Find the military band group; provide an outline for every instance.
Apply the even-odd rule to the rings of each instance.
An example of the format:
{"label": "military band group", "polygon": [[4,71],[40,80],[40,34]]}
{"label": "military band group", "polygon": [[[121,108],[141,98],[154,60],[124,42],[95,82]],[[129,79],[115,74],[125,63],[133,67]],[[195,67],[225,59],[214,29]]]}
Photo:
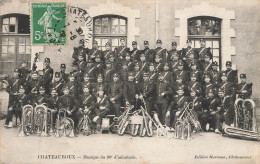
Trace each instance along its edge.
{"label": "military band group", "polygon": [[60,70],[54,71],[51,66],[55,59],[45,58],[44,61],[45,68],[37,72],[34,64],[32,71],[28,69],[28,63],[25,61],[20,68],[14,69],[14,76],[6,81],[9,85],[6,90],[10,95],[8,111],[5,126],[9,128],[13,127],[12,118],[15,116],[21,119],[21,110],[24,105],[29,104],[33,105],[40,104],[44,104],[54,112],[54,121],[57,116],[58,109],[66,109],[68,117],[72,118],[76,127],[80,118],[82,118],[85,110],[89,111],[89,115],[98,130],[100,129],[102,118],[109,114],[120,116],[124,106],[134,105],[134,110],[138,110],[141,106],[145,106],[148,113],[157,112],[160,122],[165,126],[167,130],[174,130],[175,124],[183,109],[191,102],[193,103],[192,112],[199,121],[203,131],[214,131],[219,134],[221,130],[220,126],[224,122],[228,125],[233,124],[234,118],[234,102],[237,97],[245,99],[250,97],[252,93],[252,83],[246,83],[246,74],[239,74],[240,81],[238,84],[238,71],[232,69],[232,65],[231,61],[226,61],[226,70],[218,71],[219,67],[218,62],[214,61],[212,55],[210,48],[205,48],[205,40],[200,40],[200,48],[191,48],[191,40],[187,40],[187,47],[177,51],[177,42],[172,42],[172,50],[167,51],[163,47],[162,40],[156,40],[156,49],[150,49],[148,41],[144,41],[144,50],[138,50],[136,41],[132,41],[132,50],[126,47],[125,38],[120,38],[120,45],[113,50],[110,43],[106,43],[104,51],[99,50],[98,44],[95,40],[91,49],[84,47],[84,42],[80,41],[79,46],[74,48],[72,67],[71,73],[66,73],[66,64],[60,64]]}

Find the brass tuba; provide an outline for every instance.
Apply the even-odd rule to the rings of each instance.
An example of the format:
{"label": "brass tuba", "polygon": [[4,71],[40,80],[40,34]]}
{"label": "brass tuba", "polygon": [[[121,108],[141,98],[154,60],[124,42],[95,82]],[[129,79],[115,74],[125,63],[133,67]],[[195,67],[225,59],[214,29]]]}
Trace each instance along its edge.
{"label": "brass tuba", "polygon": [[[225,135],[233,137],[236,137],[244,139],[260,140],[260,135],[257,128],[258,128],[258,126],[256,118],[256,109],[254,101],[251,99],[244,99],[246,100],[237,99],[235,102],[234,107],[235,105],[235,118],[234,127],[232,126],[226,125],[224,122],[222,126],[223,131],[222,135],[225,136]],[[241,116],[243,116],[244,117],[240,119]],[[241,114],[239,113],[237,112],[241,112]]]}
{"label": "brass tuba", "polygon": [[22,119],[20,131],[18,136],[21,136],[30,135],[31,132],[32,134],[33,128],[33,122],[34,124],[33,117],[33,112],[34,114],[33,106],[31,105],[25,105],[22,109]]}
{"label": "brass tuba", "polygon": [[71,118],[67,117],[66,118],[66,114],[67,110],[65,109],[60,109],[58,113],[57,119],[56,122],[56,127],[55,136],[58,137],[64,136],[71,137],[75,137],[74,128],[74,122]]}

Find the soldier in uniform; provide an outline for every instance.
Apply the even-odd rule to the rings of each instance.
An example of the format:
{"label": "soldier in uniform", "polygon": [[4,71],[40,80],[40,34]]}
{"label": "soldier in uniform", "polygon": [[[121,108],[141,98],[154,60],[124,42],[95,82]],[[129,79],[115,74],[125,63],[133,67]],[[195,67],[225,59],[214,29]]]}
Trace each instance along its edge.
{"label": "soldier in uniform", "polygon": [[237,72],[238,72],[237,70],[233,70],[232,67],[232,63],[231,61],[227,61],[226,64],[226,70],[223,72],[225,72],[227,77],[227,81],[233,84],[234,85],[238,83],[238,79]]}
{"label": "soldier in uniform", "polygon": [[93,84],[92,95],[96,97],[97,97],[98,91],[98,90],[102,88],[104,93],[106,94],[107,88],[107,83],[104,83],[104,79],[102,74],[98,74],[97,79],[97,83]]}
{"label": "soldier in uniform", "polygon": [[190,91],[190,99],[189,103],[190,101],[193,105],[193,107],[191,111],[193,114],[195,118],[195,119],[199,121],[204,128],[204,124],[203,126],[201,119],[202,120],[206,118],[202,118],[203,114],[202,105],[202,98],[200,96],[201,91],[200,90],[196,90],[195,87],[193,90],[193,87]]}
{"label": "soldier in uniform", "polygon": [[[97,55],[103,56],[102,55],[102,51],[98,49],[98,43],[95,39],[93,42],[92,48],[88,53],[88,59],[93,62],[95,62],[95,59]],[[103,57],[102,58],[103,60]]]}
{"label": "soldier in uniform", "polygon": [[42,82],[46,90],[46,93],[49,94],[50,94],[51,84],[53,77],[53,70],[50,66],[50,60],[49,58],[45,58],[44,64],[45,62],[45,68],[43,69],[43,73]]}
{"label": "soldier in uniform", "polygon": [[188,103],[189,102],[189,98],[186,96],[184,96],[184,89],[183,87],[179,87],[177,90],[178,95],[177,95],[173,97],[173,101],[170,104],[168,108],[168,112],[169,110],[170,112],[174,117],[174,118],[173,122],[172,127],[174,131],[175,124],[177,121],[177,120],[181,114]]}
{"label": "soldier in uniform", "polygon": [[101,127],[102,120],[107,114],[110,110],[109,106],[110,106],[108,97],[104,94],[104,91],[102,87],[97,90],[97,96],[95,106],[94,112],[93,123],[95,124],[98,131],[102,128]]}
{"label": "soldier in uniform", "polygon": [[148,80],[154,83],[156,83],[158,74],[155,69],[155,67],[154,63],[150,63],[149,65],[148,76]]}
{"label": "soldier in uniform", "polygon": [[49,98],[50,98],[48,94],[46,94],[46,90],[45,90],[44,86],[40,86],[39,89],[39,95],[37,95],[37,97],[35,99],[34,103],[35,107],[37,105],[43,104],[47,105]]}
{"label": "soldier in uniform", "polygon": [[145,55],[143,54],[141,54],[140,57],[140,66],[141,66],[140,70],[143,72],[147,72],[148,70],[149,63],[148,63]]}
{"label": "soldier in uniform", "polygon": [[73,62],[72,65],[72,72],[70,72],[70,75],[73,75],[75,79],[75,81],[79,83],[82,82],[83,78],[81,77],[83,77],[83,73],[80,71],[79,71],[77,63]]}
{"label": "soldier in uniform", "polygon": [[121,99],[123,95],[123,85],[119,80],[119,75],[118,73],[114,73],[113,76],[113,82],[108,86],[108,90],[107,94],[111,104],[111,109],[114,114],[115,112],[115,114],[117,117],[120,116],[120,109]]}
{"label": "soldier in uniform", "polygon": [[201,90],[202,87],[200,83],[197,79],[197,78],[196,74],[191,74],[191,80],[188,84],[188,90],[190,93],[193,89],[193,91],[199,91],[197,92],[201,93],[202,89]]}
{"label": "soldier in uniform", "polygon": [[153,103],[154,99],[154,95],[153,95],[155,87],[155,83],[154,82],[149,80],[149,78],[148,73],[143,73],[143,80],[141,84],[140,83],[140,88],[139,99],[140,99],[145,102],[143,102],[145,106],[148,113],[150,114],[151,110],[152,110],[154,105]]}
{"label": "soldier in uniform", "polygon": [[90,80],[90,82],[94,83],[92,82],[96,82],[96,75],[98,74],[97,69],[97,67],[94,67],[93,63],[94,62],[91,61],[87,62],[87,64],[86,72],[89,76]]}
{"label": "soldier in uniform", "polygon": [[111,61],[107,61],[106,63],[106,67],[103,73],[104,75],[104,81],[106,84],[110,84],[112,81],[112,74],[115,72],[112,70],[112,66],[110,62]]}
{"label": "soldier in uniform", "polygon": [[137,49],[137,43],[138,42],[134,41],[132,43],[133,50],[131,52],[130,50],[130,55],[133,60],[136,61],[134,60],[140,61],[140,55],[141,51]]}
{"label": "soldier in uniform", "polygon": [[207,54],[205,54],[204,57],[204,62],[200,65],[202,65],[202,69],[203,73],[210,72],[212,68],[212,62],[209,55]]}
{"label": "soldier in uniform", "polygon": [[62,80],[60,72],[55,72],[54,81],[52,84],[52,88],[56,90],[59,96],[63,95],[62,94],[62,89],[63,87],[65,82]]}
{"label": "soldier in uniform", "polygon": [[20,84],[21,85],[25,83],[25,80],[20,78],[19,77],[19,71],[17,67],[14,71],[14,73],[13,77],[7,80],[9,85],[8,86],[6,89],[6,92],[9,93],[9,106],[13,105],[14,101],[16,100],[18,96]]}
{"label": "soldier in uniform", "polygon": [[140,62],[136,61],[135,60],[134,66],[135,64],[134,68],[134,72],[133,70],[134,75],[134,79],[135,83],[140,83],[142,80],[142,75],[143,71],[142,71],[140,66]]}
{"label": "soldier in uniform", "polygon": [[191,67],[192,63],[196,64],[198,67],[197,66],[198,70],[202,70],[201,69],[200,63],[198,59],[195,59],[194,52],[192,52],[194,51],[190,52],[187,59],[186,60],[186,70],[191,70]]}
{"label": "soldier in uniform", "polygon": [[28,82],[27,87],[27,91],[26,93],[30,95],[32,103],[33,102],[34,102],[39,92],[39,88],[41,84],[41,81],[38,75],[38,72],[37,71],[33,71],[31,75],[31,77],[29,81]]}
{"label": "soldier in uniform", "polygon": [[177,55],[179,58],[180,54],[180,51],[177,50],[177,42],[173,41],[175,42],[172,42],[172,50],[171,50],[167,52],[169,56],[168,57],[167,61],[171,59],[173,55]]}
{"label": "soldier in uniform", "polygon": [[156,42],[156,49],[154,50],[155,52],[155,56],[160,56],[160,58],[161,58],[163,63],[167,62],[168,60],[168,55],[167,50],[162,48],[161,45],[162,47],[162,41],[158,39]]}
{"label": "soldier in uniform", "polygon": [[95,60],[95,64],[94,62],[93,67],[95,67],[96,73],[98,74],[103,73],[104,67],[103,62],[101,60],[101,55],[97,54]]}
{"label": "soldier in uniform", "polygon": [[149,42],[148,41],[144,41],[144,49],[142,53],[146,56],[146,59],[149,60],[147,61],[151,63],[154,62],[155,56],[155,51],[149,48]]}
{"label": "soldier in uniform", "polygon": [[89,89],[91,94],[93,94],[94,84],[91,80],[92,76],[91,78],[90,75],[87,73],[84,74],[84,78],[83,82],[80,83],[79,86],[80,84],[79,89],[79,94],[82,94],[84,88],[87,84],[89,87],[88,86]]}
{"label": "soldier in uniform", "polygon": [[126,106],[129,106],[134,105],[135,106],[134,110],[139,109],[138,106],[138,102],[139,88],[139,84],[136,84],[134,81],[134,74],[133,72],[129,72],[128,75],[128,81],[124,84],[123,89],[123,93],[124,99],[126,103]]}
{"label": "soldier in uniform", "polygon": [[222,72],[221,77],[222,82],[219,84],[219,88],[221,88],[223,90],[224,94],[224,96],[230,96],[234,99],[232,100],[235,100],[235,94],[234,85],[231,83],[227,81],[227,74],[224,72]]}
{"label": "soldier in uniform", "polygon": [[177,92],[180,87],[182,88],[184,93],[182,93],[186,96],[190,95],[189,94],[189,92],[187,86],[185,85],[184,84],[183,80],[181,76],[177,76],[175,81],[173,83],[171,87],[172,87],[173,95],[177,95],[178,93]]}
{"label": "soldier in uniform", "polygon": [[196,63],[192,62],[190,68],[191,68],[190,72],[190,76],[191,74],[195,74],[197,81],[200,82],[202,81],[202,72],[198,70],[198,63]]}
{"label": "soldier in uniform", "polygon": [[134,65],[134,63],[131,58],[130,53],[126,53],[125,60],[122,62],[125,62],[128,70],[131,71],[133,71]]}
{"label": "soldier in uniform", "polygon": [[[155,92],[156,96],[155,97],[155,108],[157,113],[160,120],[163,125],[168,121],[164,120],[166,119],[166,113],[168,112],[167,116],[169,114],[168,102],[168,96],[172,94],[172,91],[169,83],[164,82],[163,77],[163,73],[159,73],[158,81],[156,85],[156,88]],[[169,126],[168,123],[167,126]],[[169,117],[170,115],[168,116]]]}
{"label": "soldier in uniform", "polygon": [[29,76],[29,75],[31,72],[28,68],[28,61],[24,61],[22,64],[20,69],[19,70],[20,77],[26,81],[28,80]]}
{"label": "soldier in uniform", "polygon": [[184,68],[184,63],[181,61],[179,61],[178,66],[178,70],[175,71],[174,79],[175,78],[176,80],[176,77],[181,77],[184,84],[186,84],[190,81],[189,76],[189,72],[185,71]]}
{"label": "soldier in uniform", "polygon": [[81,53],[78,57],[78,63],[77,61],[78,69],[79,71],[84,74],[86,70],[87,64],[84,60],[83,56]]}
{"label": "soldier in uniform", "polygon": [[66,73],[66,64],[61,64],[60,67],[61,72],[60,70],[60,72],[62,81],[67,82],[69,79],[68,80],[69,74]]}
{"label": "soldier in uniform", "polygon": [[164,81],[170,84],[170,86],[173,82],[173,76],[171,72],[170,73],[170,68],[168,63],[165,63],[163,67],[163,71],[162,74],[163,72],[163,77]]}
{"label": "soldier in uniform", "polygon": [[155,59],[154,65],[155,63],[155,69],[157,73],[159,73],[163,71],[163,60],[158,54],[157,56],[156,54]]}
{"label": "soldier in uniform", "polygon": [[[222,115],[224,119],[224,122],[225,124],[231,126],[229,125],[233,124],[234,116],[235,112],[234,114],[234,104],[232,99],[233,98],[228,95],[225,95],[225,93],[223,89],[221,88],[219,88],[218,95],[220,98],[221,102],[222,103],[218,104],[217,109],[220,110]],[[214,131],[218,133],[218,130]]]}
{"label": "soldier in uniform", "polygon": [[66,111],[66,116],[72,118],[72,119],[74,122],[74,130],[77,127],[79,119],[78,114],[77,116],[77,111],[80,105],[79,101],[74,97],[68,93],[71,91],[69,91],[69,87],[65,86],[64,85],[63,92],[63,96],[60,97],[58,101],[58,108],[61,109],[65,109]]}
{"label": "soldier in uniform", "polygon": [[52,88],[51,92],[51,96],[48,100],[47,107],[50,108],[53,114],[53,120],[54,120],[53,124],[55,125],[57,117],[58,109],[58,103],[60,96],[59,98],[58,93],[56,89],[54,88]]}
{"label": "soldier in uniform", "polygon": [[170,64],[172,75],[174,76],[175,73],[178,69],[178,65],[179,57],[177,53],[175,52],[173,53],[172,54],[170,60]]}
{"label": "soldier in uniform", "polygon": [[218,64],[215,60],[212,64],[212,68],[210,72],[207,73],[210,74],[212,81],[213,84],[218,85],[220,84],[221,80],[220,74],[218,70]]}
{"label": "soldier in uniform", "polygon": [[121,81],[124,83],[126,83],[127,82],[129,69],[128,70],[127,62],[123,62],[122,65],[122,70],[121,68],[118,72],[120,76]]}
{"label": "soldier in uniform", "polygon": [[211,90],[215,91],[217,88],[218,87],[214,84],[212,84],[211,80],[211,76],[209,74],[205,74],[204,77],[204,82],[202,86],[203,96],[204,97],[205,97],[210,93],[207,93]]}
{"label": "soldier in uniform", "polygon": [[12,105],[9,105],[6,118],[5,125],[3,125],[9,127],[7,128],[12,128],[13,126],[12,119],[14,114],[21,119],[22,113],[22,109],[24,105],[31,104],[30,97],[29,95],[25,94],[25,87],[22,85],[19,86],[19,91],[16,99],[14,100]]}
{"label": "soldier in uniform", "polygon": [[192,41],[188,39],[186,42],[187,46],[187,48],[183,48],[181,52],[182,61],[183,59],[185,61],[188,57],[190,53],[193,53],[194,54],[194,58],[197,58],[197,54],[195,53],[195,49],[191,47]]}
{"label": "soldier in uniform", "polygon": [[83,39],[79,41],[79,47],[74,47],[74,49],[72,57],[74,60],[74,62],[77,62],[78,61],[78,57],[81,53],[83,55],[84,59],[84,61],[86,61],[86,57],[88,50],[89,52],[88,48],[85,48],[84,45],[84,40]]}
{"label": "soldier in uniform", "polygon": [[125,44],[125,40],[122,36],[122,38],[120,38],[120,47],[119,45],[116,49],[115,47],[115,52],[116,58],[118,62],[122,61],[125,57],[126,53],[129,52],[129,48],[127,48]]}
{"label": "soldier in uniform", "polygon": [[[75,98],[76,94],[77,96],[79,92],[78,90],[79,86],[78,87],[79,83],[76,81],[75,76],[75,75],[71,73],[69,76],[69,80],[66,84],[65,86],[68,88],[69,94],[70,95]],[[65,91],[63,90],[62,90],[63,92]]]}
{"label": "soldier in uniform", "polygon": [[106,50],[104,52],[103,50],[104,63],[109,60],[109,58],[112,56],[110,55],[114,55],[114,51],[111,50],[111,45],[108,41],[105,45]]}
{"label": "soldier in uniform", "polygon": [[198,56],[198,58],[203,64],[205,56],[206,56],[207,54],[212,61],[212,57],[213,57],[211,52],[210,49],[211,48],[206,48],[205,45],[206,47],[205,41],[204,39],[200,39],[200,48],[196,49]]}
{"label": "soldier in uniform", "polygon": [[252,94],[252,85],[254,84],[250,83],[247,83],[246,80],[246,74],[240,74],[240,83],[236,85],[236,94],[238,94],[238,98],[246,99],[250,99]]}

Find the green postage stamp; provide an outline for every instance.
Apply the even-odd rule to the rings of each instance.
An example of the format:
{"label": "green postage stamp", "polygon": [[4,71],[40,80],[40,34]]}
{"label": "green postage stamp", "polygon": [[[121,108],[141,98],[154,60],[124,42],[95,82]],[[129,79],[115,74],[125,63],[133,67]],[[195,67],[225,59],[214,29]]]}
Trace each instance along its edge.
{"label": "green postage stamp", "polygon": [[61,44],[66,44],[66,5],[65,1],[60,3],[31,3],[31,32],[32,44],[37,45],[42,45],[46,44],[50,45]]}

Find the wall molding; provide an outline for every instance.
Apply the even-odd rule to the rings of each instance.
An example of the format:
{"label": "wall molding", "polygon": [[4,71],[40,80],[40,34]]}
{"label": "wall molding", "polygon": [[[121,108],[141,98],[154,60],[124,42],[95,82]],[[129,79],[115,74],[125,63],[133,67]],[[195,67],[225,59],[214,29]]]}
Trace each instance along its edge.
{"label": "wall molding", "polygon": [[222,19],[221,32],[221,44],[222,65],[224,69],[226,61],[231,61],[231,57],[236,53],[235,47],[231,45],[231,38],[235,37],[235,31],[234,29],[230,27],[230,21],[235,19],[235,11],[233,10],[229,10],[213,5],[208,4],[210,3],[203,1],[205,2],[202,2],[198,5],[194,5],[191,7],[184,8],[183,10],[176,10],[175,13],[175,19],[180,19],[180,25],[179,27],[175,27],[175,35],[176,37],[180,37],[180,47],[186,47],[187,33],[187,20],[192,17],[201,16],[209,16],[216,17]]}

